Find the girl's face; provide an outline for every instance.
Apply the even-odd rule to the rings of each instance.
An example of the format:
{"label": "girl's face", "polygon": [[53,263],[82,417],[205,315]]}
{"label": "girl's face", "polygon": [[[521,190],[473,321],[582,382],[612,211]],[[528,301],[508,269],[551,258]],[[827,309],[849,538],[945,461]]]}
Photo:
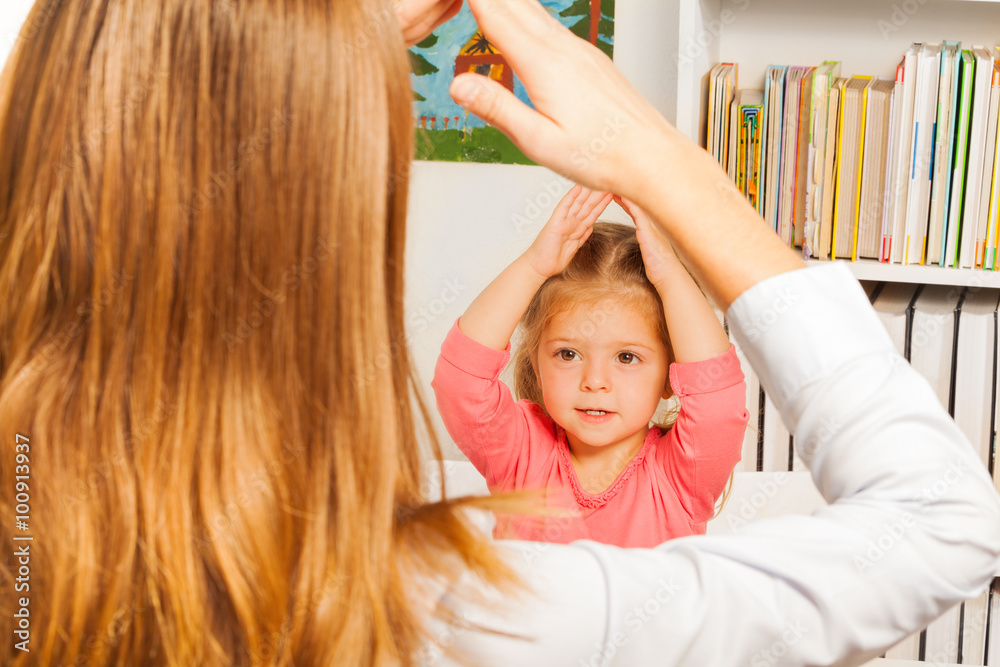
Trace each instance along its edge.
{"label": "girl's face", "polygon": [[543,331],[538,346],[535,366],[546,410],[555,422],[565,429],[571,450],[579,456],[595,448],[617,447],[638,449],[642,444],[661,397],[668,396],[668,351],[660,340],[648,315],[635,306],[606,298],[594,306],[575,307],[556,314]]}

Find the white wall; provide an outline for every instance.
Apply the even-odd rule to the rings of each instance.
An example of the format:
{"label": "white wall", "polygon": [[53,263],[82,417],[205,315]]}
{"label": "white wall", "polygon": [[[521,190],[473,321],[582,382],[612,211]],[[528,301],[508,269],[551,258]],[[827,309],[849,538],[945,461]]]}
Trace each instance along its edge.
{"label": "white wall", "polygon": [[0,63],[4,63],[12,47],[18,37],[19,31],[22,26],[33,3],[29,0],[4,0],[0,5]]}

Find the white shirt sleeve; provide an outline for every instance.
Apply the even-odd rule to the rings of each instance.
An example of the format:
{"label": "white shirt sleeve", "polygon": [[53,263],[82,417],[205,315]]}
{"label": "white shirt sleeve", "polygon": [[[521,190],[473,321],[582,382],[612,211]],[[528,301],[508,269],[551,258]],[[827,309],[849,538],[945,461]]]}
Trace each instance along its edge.
{"label": "white shirt sleeve", "polygon": [[975,596],[985,588],[1000,564],[1000,498],[976,453],[941,406],[929,385],[899,356],[849,270],[838,263],[774,276],[742,294],[728,311],[729,324],[795,438],[800,457],[810,465],[815,483],[829,504],[810,516],[788,516],[751,522],[735,535],[682,537],[652,549],[621,549],[588,541],[565,545],[507,542],[498,543],[535,593],[514,600],[481,590],[480,604],[465,603],[447,594],[440,599],[462,619],[457,625],[432,621],[430,642],[420,659],[425,664],[451,664],[440,649],[455,645],[473,665],[680,666],[856,665],[870,659],[960,601]]}

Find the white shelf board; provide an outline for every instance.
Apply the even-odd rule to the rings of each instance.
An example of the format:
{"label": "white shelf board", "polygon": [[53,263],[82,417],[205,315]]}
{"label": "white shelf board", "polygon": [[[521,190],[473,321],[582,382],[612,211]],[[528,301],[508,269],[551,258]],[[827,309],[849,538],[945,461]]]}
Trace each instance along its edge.
{"label": "white shelf board", "polygon": [[[861,280],[947,285],[966,287],[1000,288],[1000,272],[977,269],[963,269],[947,268],[930,265],[907,265],[882,263],[875,260],[844,261],[855,277]],[[828,262],[817,260],[808,260],[806,264],[813,265],[825,264]]]}

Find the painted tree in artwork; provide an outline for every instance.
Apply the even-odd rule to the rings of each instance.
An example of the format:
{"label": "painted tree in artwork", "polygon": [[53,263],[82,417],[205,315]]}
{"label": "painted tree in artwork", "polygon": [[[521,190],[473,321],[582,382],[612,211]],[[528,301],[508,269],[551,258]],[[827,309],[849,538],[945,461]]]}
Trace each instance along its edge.
{"label": "painted tree in artwork", "polygon": [[613,46],[612,42],[614,25],[614,10],[615,0],[574,0],[571,6],[560,12],[560,16],[568,18],[581,17],[569,27],[574,34],[593,43],[611,58],[613,54]]}
{"label": "painted tree in artwork", "polygon": [[[438,68],[427,60],[424,56],[414,49],[426,49],[433,46],[437,43],[438,39],[437,34],[432,34],[410,49],[409,52],[412,72],[418,77],[438,72]],[[424,101],[425,97],[418,92],[414,90],[414,99],[417,101]]]}

